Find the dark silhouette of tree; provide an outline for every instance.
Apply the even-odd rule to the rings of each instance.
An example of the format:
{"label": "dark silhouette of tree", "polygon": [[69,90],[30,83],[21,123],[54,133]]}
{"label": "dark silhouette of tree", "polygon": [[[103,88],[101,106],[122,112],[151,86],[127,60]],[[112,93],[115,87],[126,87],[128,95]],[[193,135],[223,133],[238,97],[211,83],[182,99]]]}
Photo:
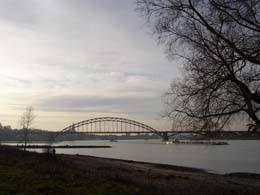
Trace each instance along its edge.
{"label": "dark silhouette of tree", "polygon": [[153,0],[137,0],[137,10],[141,12],[149,21],[154,27],[154,31],[158,36],[161,43],[165,44],[169,55],[181,57],[183,61],[184,75],[182,81],[173,81],[169,90],[165,95],[166,103],[168,106],[167,115],[170,117],[178,117],[181,123],[192,124],[200,124],[200,128],[204,127],[210,124],[211,128],[215,130],[221,130],[231,119],[240,115],[248,116],[249,120],[253,122],[256,127],[254,131],[260,128],[259,112],[260,106],[260,95],[259,91],[260,77],[260,0]]}
{"label": "dark silhouette of tree", "polygon": [[24,132],[24,150],[26,150],[26,148],[28,140],[28,135],[33,123],[35,119],[35,115],[34,112],[33,107],[29,106],[31,107],[27,107],[25,111],[22,115],[20,120],[20,124],[22,128],[22,129]]}

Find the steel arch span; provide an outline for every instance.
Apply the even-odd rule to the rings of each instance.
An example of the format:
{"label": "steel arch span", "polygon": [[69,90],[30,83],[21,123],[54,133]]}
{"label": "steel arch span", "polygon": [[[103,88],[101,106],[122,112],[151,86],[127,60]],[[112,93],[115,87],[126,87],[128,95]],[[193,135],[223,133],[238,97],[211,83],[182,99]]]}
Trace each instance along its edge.
{"label": "steel arch span", "polygon": [[80,132],[98,134],[104,134],[108,133],[113,134],[113,133],[117,134],[124,133],[154,133],[160,135],[161,133],[162,132],[158,131],[150,126],[147,125],[140,122],[124,118],[114,117],[100,117],[98,118],[94,118],[74,123],[61,130],[61,132],[67,133],[72,132]]}

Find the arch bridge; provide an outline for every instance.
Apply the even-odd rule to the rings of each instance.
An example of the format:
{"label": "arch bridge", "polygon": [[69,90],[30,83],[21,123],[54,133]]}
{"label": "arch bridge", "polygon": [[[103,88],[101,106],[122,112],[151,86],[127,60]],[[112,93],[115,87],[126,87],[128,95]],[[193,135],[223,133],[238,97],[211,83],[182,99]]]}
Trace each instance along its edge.
{"label": "arch bridge", "polygon": [[81,133],[102,134],[121,134],[134,133],[138,134],[145,133],[153,133],[159,135],[164,141],[168,141],[169,140],[169,136],[168,134],[173,131],[159,131],[150,126],[137,121],[132,120],[123,118],[115,117],[100,117],[98,118],[94,118],[78,122],[68,126],[61,131],[61,132],[66,133],[78,133],[83,132]]}
{"label": "arch bridge", "polygon": [[114,117],[100,117],[98,118],[94,118],[78,122],[68,126],[58,133],[78,133],[101,134],[125,134],[130,133],[128,134],[134,133],[138,134],[147,133],[153,133],[161,137],[163,141],[169,141],[169,139],[174,137],[180,134],[197,134],[203,136],[210,137],[214,137],[218,135],[234,135],[239,134],[241,135],[250,133],[245,131],[205,131],[200,130],[196,131],[169,131],[159,131],[150,126],[137,121],[124,118]]}

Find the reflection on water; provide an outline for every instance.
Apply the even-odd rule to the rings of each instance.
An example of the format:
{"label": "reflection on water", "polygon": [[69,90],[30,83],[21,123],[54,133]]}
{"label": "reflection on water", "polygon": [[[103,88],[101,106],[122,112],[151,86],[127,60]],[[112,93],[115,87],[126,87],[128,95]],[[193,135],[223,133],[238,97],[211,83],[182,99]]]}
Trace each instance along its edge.
{"label": "reflection on water", "polygon": [[236,140],[228,141],[229,145],[196,145],[174,144],[166,144],[159,140],[134,140],[124,141],[119,140],[118,142],[102,141],[70,141],[55,143],[58,145],[111,145],[113,148],[104,148],[90,149],[86,148],[78,149],[56,149],[57,153],[73,154],[90,155],[104,157],[123,159],[148,162],[177,165],[200,168],[219,173],[242,172],[260,173],[260,140]]}

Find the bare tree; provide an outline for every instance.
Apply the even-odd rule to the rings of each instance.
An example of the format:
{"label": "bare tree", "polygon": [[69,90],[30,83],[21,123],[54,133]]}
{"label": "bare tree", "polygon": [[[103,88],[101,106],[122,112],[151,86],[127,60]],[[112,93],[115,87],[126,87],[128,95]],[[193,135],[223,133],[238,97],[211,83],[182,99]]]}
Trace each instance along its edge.
{"label": "bare tree", "polygon": [[183,60],[185,73],[182,81],[173,82],[170,89],[165,95],[168,111],[167,113],[169,117],[178,117],[182,123],[200,124],[200,129],[208,125],[215,130],[223,129],[225,125],[235,117],[243,115],[248,117],[256,126],[255,130],[260,128],[259,112],[260,108],[260,95],[259,91],[260,81],[260,0],[148,0],[137,0],[137,9],[147,17],[150,23],[154,24],[154,29],[161,43],[165,44],[169,55],[174,56],[180,56]]}
{"label": "bare tree", "polygon": [[26,150],[28,140],[28,136],[29,132],[32,127],[32,125],[35,119],[35,115],[34,112],[33,107],[29,106],[31,107],[27,107],[25,111],[22,115],[20,119],[20,124],[22,128],[22,129],[24,132],[24,150]]}

